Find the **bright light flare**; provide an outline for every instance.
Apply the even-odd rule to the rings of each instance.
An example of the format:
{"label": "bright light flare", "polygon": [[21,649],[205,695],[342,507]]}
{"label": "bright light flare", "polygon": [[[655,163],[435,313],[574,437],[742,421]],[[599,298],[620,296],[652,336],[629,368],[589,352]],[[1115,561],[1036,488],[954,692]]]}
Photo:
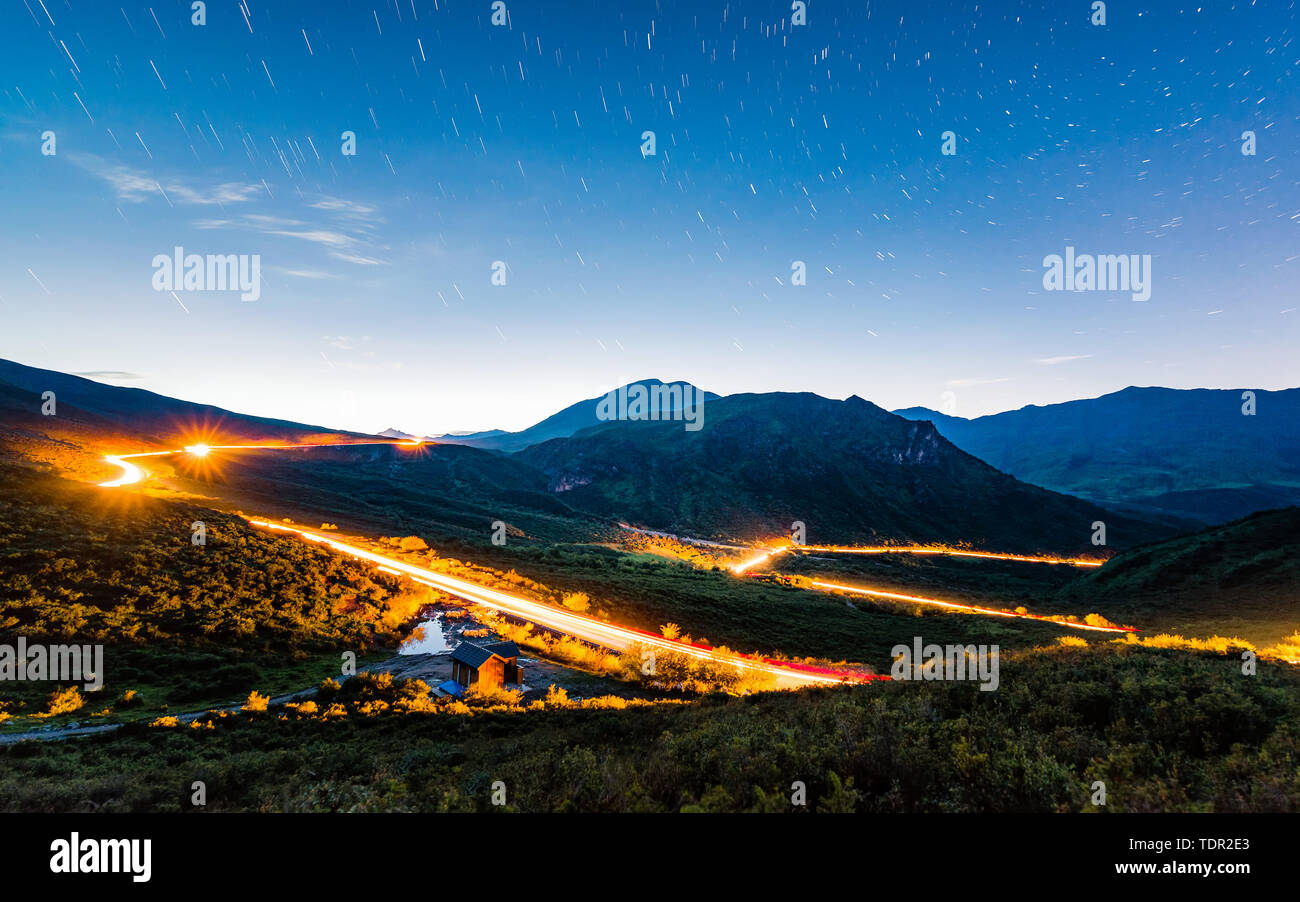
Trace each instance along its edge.
{"label": "bright light flare", "polygon": [[184,447],[186,453],[196,457],[205,457],[211,452],[212,448],[206,444],[200,443]]}

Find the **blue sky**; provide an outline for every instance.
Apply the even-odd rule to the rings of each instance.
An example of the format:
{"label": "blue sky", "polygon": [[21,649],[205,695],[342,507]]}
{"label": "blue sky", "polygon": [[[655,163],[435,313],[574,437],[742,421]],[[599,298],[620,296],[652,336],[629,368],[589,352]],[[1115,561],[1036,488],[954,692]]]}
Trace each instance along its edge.
{"label": "blue sky", "polygon": [[[1300,61],[1294,4],[1110,4],[1105,27],[1089,24],[1089,3],[808,4],[808,25],[791,26],[789,4],[510,3],[508,26],[492,26],[490,2],[208,3],[206,26],[191,25],[190,3],[120,4],[18,0],[0,11],[0,356],[253,413],[363,430],[522,428],[572,401],[637,378],[688,379],[714,392],[808,390],[836,398],[856,394],[889,408],[952,403],[961,416],[1101,394],[1130,384],[1273,389],[1297,385],[1300,103],[1293,84]],[[1043,291],[1043,258],[1070,245],[1084,253],[1152,255],[1153,297],[1139,304],[1126,293]],[[154,291],[151,259],[180,245],[189,253],[261,255],[262,296]],[[791,285],[793,260],[807,263],[808,285]],[[1242,131],[1256,131],[1258,154],[1241,155]],[[641,155],[642,131],[656,132],[657,155]],[[943,131],[957,133],[957,155],[940,154]],[[341,132],[356,133],[357,155],[341,154]],[[489,281],[495,260],[508,266],[506,286]],[[44,131],[56,133],[56,154],[41,155]]]}

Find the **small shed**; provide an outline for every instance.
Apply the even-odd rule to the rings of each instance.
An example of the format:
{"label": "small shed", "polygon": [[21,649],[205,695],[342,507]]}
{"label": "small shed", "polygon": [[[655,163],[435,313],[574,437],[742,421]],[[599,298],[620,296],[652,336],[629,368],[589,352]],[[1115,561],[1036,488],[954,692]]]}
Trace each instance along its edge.
{"label": "small shed", "polygon": [[517,684],[522,682],[522,671],[518,664],[519,650],[513,641],[479,644],[462,640],[452,654],[452,678],[455,683],[466,688],[481,682],[488,686],[499,687],[507,683]]}

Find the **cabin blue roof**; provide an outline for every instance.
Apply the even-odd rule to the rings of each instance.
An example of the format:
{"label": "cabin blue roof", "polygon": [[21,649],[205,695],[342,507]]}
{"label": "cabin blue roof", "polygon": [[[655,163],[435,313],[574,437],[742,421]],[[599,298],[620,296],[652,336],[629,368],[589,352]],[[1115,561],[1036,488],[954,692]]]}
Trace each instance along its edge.
{"label": "cabin blue roof", "polygon": [[466,688],[452,680],[448,680],[440,684],[437,689],[450,695],[457,697],[461,696]]}

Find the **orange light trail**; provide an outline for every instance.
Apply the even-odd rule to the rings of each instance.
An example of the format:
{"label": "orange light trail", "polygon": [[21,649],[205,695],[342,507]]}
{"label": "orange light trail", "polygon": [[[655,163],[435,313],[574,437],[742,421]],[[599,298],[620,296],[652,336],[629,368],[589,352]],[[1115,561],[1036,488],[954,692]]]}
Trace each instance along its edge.
{"label": "orange light trail", "polygon": [[730,568],[735,575],[742,575],[753,567],[761,564],[788,550],[784,548],[779,548],[764,552],[753,558],[739,564],[734,565]]}
{"label": "orange light trail", "polygon": [[1022,555],[1004,553],[984,552],[929,546],[871,546],[865,547],[843,546],[822,546],[792,545],[770,549],[759,554],[753,558],[731,566],[731,571],[737,575],[742,575],[750,569],[783,553],[870,554],[901,554],[949,556],[1085,567],[1100,567],[1106,562],[1091,559]]}
{"label": "orange light trail", "polygon": [[1093,559],[1052,557],[974,551],[939,547],[917,546],[902,546],[898,547],[884,546],[859,547],[843,546],[792,546],[789,550],[801,553],[817,552],[843,554],[908,554],[925,555],[929,554],[962,557],[966,557],[1084,567],[1101,567],[1105,562]]}
{"label": "orange light trail", "polygon": [[1076,629],[1112,633],[1139,632],[1136,627],[1106,627],[1055,619],[1044,615],[1022,614],[1012,611],[959,603],[937,599],[857,586],[850,586],[811,580],[811,585],[821,588],[874,597],[878,597],[940,607],[953,610],[1017,619],[1035,620]]}
{"label": "orange light trail", "polygon": [[167,451],[149,452],[125,455],[109,455],[104,459],[122,469],[122,473],[117,479],[98,484],[102,487],[117,487],[137,483],[143,480],[146,475],[145,470],[127,461],[131,459],[145,457],[163,456],[181,452]]}
{"label": "orange light trail", "polygon": [[[788,545],[769,549],[730,567],[733,574],[742,576],[751,569],[785,553],[862,554],[898,554],[939,555],[1086,567],[1099,567],[1105,562],[1096,560],[983,552],[928,546],[822,546]],[[879,598],[903,601],[970,613],[1017,619],[1035,620],[1074,629],[1112,633],[1139,632],[1136,627],[1107,627],[1056,619],[1046,616],[1011,611],[857,586],[849,586],[813,580],[808,583],[815,587]]]}
{"label": "orange light trail", "polygon": [[138,483],[146,478],[147,474],[143,469],[127,461],[132,459],[187,454],[198,457],[205,457],[215,450],[283,450],[331,447],[346,447],[356,445],[387,445],[405,447],[417,447],[423,444],[421,440],[409,441],[370,441],[322,443],[242,445],[210,445],[202,443],[187,446],[182,449],[139,453],[123,455],[106,455],[104,460],[122,469],[122,474],[116,479],[99,484],[100,487],[117,487]]}

